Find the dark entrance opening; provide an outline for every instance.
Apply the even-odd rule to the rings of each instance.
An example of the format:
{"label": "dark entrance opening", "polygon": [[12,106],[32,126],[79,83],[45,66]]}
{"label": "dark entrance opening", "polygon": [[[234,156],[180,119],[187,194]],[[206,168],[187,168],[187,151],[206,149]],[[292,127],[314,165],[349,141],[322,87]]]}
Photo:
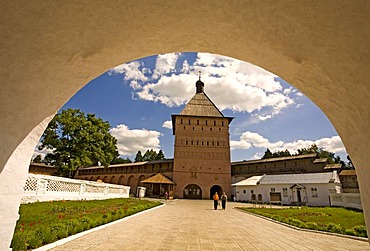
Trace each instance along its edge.
{"label": "dark entrance opening", "polygon": [[210,192],[210,199],[213,199],[213,195],[217,192],[219,196],[219,198],[220,198],[223,192],[223,191],[222,187],[218,185],[215,185],[211,187]]}
{"label": "dark entrance opening", "polygon": [[183,191],[183,198],[186,199],[202,199],[202,191],[200,187],[198,185],[194,184],[188,184]]}

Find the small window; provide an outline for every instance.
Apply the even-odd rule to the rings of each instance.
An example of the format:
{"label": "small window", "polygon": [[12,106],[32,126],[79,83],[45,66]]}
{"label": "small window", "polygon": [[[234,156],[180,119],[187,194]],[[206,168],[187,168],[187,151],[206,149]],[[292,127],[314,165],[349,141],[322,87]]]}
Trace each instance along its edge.
{"label": "small window", "polygon": [[188,145],[188,141],[186,139],[186,145]]}
{"label": "small window", "polygon": [[203,132],[203,127],[201,129]]}
{"label": "small window", "polygon": [[202,145],[203,147],[204,143],[202,140]]}
{"label": "small window", "polygon": [[210,131],[212,131],[212,128],[210,128]]}
{"label": "small window", "polygon": [[311,188],[312,197],[314,198],[318,198],[318,192],[317,188]]}
{"label": "small window", "polygon": [[224,126],[224,121],[222,121],[222,126]]}
{"label": "small window", "polygon": [[199,125],[199,120],[197,120],[197,125]]}
{"label": "small window", "polygon": [[288,197],[288,193],[287,188],[283,188],[283,197]]}
{"label": "small window", "polygon": [[209,142],[207,140],[207,146],[209,146]]}
{"label": "small window", "polygon": [[190,126],[191,122],[190,119],[188,121]]}
{"label": "small window", "polygon": [[212,146],[214,146],[214,142],[212,142]]}
{"label": "small window", "polygon": [[214,121],[214,126],[216,126],[216,121]]}
{"label": "small window", "polygon": [[195,128],[193,126],[193,132]]}
{"label": "small window", "polygon": [[251,194],[255,193],[254,192],[254,190],[251,190]]}
{"label": "small window", "polygon": [[217,142],[217,146],[219,146],[219,142]]}
{"label": "small window", "polygon": [[275,192],[275,188],[271,188],[271,192]]}
{"label": "small window", "polygon": [[207,123],[207,119],[205,122],[206,122],[206,125],[209,125]]}
{"label": "small window", "polygon": [[243,190],[244,195],[246,192],[246,190]]}
{"label": "small window", "polygon": [[184,127],[184,131],[186,129],[185,125]]}
{"label": "small window", "polygon": [[181,124],[183,124],[183,119],[181,119]]}
{"label": "small window", "polygon": [[191,145],[193,145],[193,141],[191,141]]}

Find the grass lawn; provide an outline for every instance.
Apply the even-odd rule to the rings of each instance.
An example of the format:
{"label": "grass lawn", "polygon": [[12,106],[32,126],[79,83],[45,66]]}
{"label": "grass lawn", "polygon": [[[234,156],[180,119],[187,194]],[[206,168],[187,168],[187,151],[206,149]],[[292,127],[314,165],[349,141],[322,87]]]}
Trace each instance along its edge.
{"label": "grass lawn", "polygon": [[363,212],[361,212],[349,209],[332,207],[311,207],[289,208],[275,209],[277,208],[250,208],[240,207],[239,209],[252,213],[267,217],[272,219],[292,225],[297,227],[324,231],[344,234],[363,237],[367,237],[366,229]]}
{"label": "grass lawn", "polygon": [[17,223],[12,242],[12,246],[13,250],[22,250],[33,249],[77,233],[105,224],[150,208],[156,207],[162,203],[159,202],[134,199],[129,198],[127,199],[115,199],[88,201],[66,201],[38,202],[30,204],[25,204],[21,205],[19,210],[20,218]]}

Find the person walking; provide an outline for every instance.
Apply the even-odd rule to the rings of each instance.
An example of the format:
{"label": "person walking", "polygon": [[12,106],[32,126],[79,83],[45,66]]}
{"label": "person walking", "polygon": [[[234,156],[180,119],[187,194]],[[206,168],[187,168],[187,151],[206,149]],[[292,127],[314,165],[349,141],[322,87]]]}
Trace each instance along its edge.
{"label": "person walking", "polygon": [[214,209],[217,210],[218,205],[219,201],[219,197],[216,191],[214,195],[213,194],[214,205]]}
{"label": "person walking", "polygon": [[222,209],[225,210],[226,208],[227,196],[225,192],[224,192],[222,196],[221,197]]}

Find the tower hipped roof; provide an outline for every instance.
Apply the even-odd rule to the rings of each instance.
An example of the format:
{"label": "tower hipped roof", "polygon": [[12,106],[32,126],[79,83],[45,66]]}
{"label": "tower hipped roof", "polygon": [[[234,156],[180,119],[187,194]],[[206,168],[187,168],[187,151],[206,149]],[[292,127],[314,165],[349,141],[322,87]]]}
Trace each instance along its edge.
{"label": "tower hipped roof", "polygon": [[218,109],[215,105],[210,99],[204,92],[200,92],[202,93],[196,93],[181,112],[180,111],[180,115],[198,116],[215,117],[224,117],[223,115]]}

